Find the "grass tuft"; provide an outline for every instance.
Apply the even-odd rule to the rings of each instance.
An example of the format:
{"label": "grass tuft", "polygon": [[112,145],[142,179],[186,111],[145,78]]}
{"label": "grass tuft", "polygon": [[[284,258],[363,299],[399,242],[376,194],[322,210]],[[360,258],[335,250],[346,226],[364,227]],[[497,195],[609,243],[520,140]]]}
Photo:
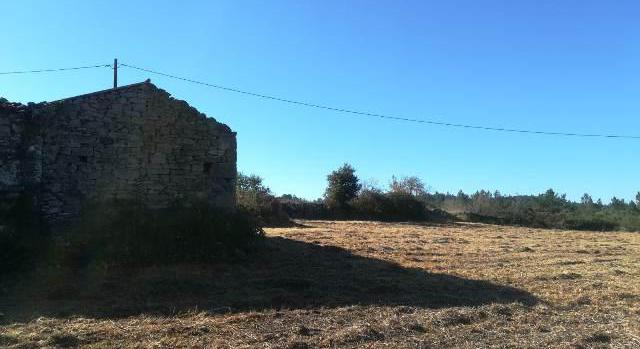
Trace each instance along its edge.
{"label": "grass tuft", "polygon": [[69,334],[58,333],[51,335],[48,341],[49,344],[58,347],[65,348],[76,347],[80,344],[80,340],[76,336]]}

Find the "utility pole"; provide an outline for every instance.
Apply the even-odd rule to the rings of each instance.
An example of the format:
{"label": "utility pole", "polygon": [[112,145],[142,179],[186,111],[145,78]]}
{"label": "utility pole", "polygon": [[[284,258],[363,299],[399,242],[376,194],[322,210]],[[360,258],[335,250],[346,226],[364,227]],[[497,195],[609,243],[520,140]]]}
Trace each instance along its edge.
{"label": "utility pole", "polygon": [[114,70],[113,84],[113,88],[116,89],[117,87],[117,78],[118,62],[117,58],[114,58],[113,70]]}

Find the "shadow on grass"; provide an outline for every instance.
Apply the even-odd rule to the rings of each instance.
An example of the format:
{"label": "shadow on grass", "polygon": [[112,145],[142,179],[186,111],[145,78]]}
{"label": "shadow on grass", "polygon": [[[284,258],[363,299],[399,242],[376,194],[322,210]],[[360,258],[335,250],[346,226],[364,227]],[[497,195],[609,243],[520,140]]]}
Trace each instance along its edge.
{"label": "shadow on grass", "polygon": [[398,305],[433,308],[519,302],[530,306],[539,301],[532,295],[522,290],[485,281],[467,279],[445,274],[432,273],[416,268],[405,268],[392,262],[355,255],[342,248],[318,245],[277,237],[265,238],[264,245],[254,255],[248,256],[244,262],[197,266],[154,267],[135,271],[86,271],[33,277],[18,284],[0,304],[0,312],[6,313],[3,321],[23,321],[42,316],[64,317],[75,316],[114,318],[139,314],[153,314],[166,315],[190,311],[221,312],[273,309],[301,309],[355,305]]}

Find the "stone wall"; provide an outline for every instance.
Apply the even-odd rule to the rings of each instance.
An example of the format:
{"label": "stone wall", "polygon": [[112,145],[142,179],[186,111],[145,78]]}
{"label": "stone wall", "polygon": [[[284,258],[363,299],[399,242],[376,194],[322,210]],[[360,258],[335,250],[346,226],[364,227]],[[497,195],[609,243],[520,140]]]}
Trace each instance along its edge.
{"label": "stone wall", "polygon": [[40,211],[49,220],[57,220],[76,215],[86,202],[113,199],[135,199],[154,207],[165,207],[173,202],[204,198],[216,206],[231,207],[235,204],[236,150],[235,134],[227,126],[207,117],[185,102],[174,99],[168,93],[147,82],[114,89],[88,94],[50,103],[27,106],[5,104],[0,109],[0,165],[0,192],[10,193],[34,186]]}
{"label": "stone wall", "polygon": [[12,103],[0,103],[0,191],[1,199],[7,199],[15,196],[24,190],[24,184],[22,180],[22,161],[24,158],[23,140],[25,133],[25,126],[31,117],[30,111],[28,107],[23,105]]}

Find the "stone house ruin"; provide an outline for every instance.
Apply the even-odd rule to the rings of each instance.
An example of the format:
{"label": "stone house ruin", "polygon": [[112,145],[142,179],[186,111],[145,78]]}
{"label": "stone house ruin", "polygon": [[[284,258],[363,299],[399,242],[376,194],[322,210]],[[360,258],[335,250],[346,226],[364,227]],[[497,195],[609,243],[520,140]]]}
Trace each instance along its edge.
{"label": "stone house ruin", "polygon": [[203,199],[218,207],[233,207],[235,202],[236,160],[236,134],[226,125],[204,115],[183,101],[172,98],[170,94],[158,88],[148,80],[144,82],[69,98],[54,102],[25,105],[0,101],[0,200],[9,200],[25,193],[32,196],[39,213],[48,221],[56,221],[77,215],[85,202],[113,199],[132,199],[141,201],[151,207],[165,207],[176,200]]}

